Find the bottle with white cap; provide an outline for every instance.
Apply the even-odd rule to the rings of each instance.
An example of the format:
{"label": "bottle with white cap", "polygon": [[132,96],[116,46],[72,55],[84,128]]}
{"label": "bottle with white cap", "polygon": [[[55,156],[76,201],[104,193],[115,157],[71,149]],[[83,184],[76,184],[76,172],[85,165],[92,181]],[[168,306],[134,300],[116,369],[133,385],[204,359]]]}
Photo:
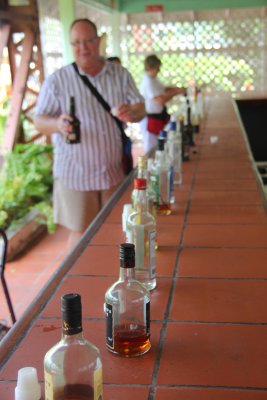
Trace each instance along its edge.
{"label": "bottle with white cap", "polygon": [[15,400],[40,400],[41,398],[41,387],[38,381],[37,371],[36,368],[32,367],[24,367],[18,371],[18,374],[17,385],[15,389]]}

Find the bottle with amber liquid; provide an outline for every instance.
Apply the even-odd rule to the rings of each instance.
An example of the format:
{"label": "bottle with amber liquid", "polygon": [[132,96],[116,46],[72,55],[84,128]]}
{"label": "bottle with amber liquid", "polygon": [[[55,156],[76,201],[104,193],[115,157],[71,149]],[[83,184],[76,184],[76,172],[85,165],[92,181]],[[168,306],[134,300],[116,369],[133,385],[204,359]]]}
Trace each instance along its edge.
{"label": "bottle with amber liquid", "polygon": [[140,356],[148,352],[151,346],[150,339],[150,294],[146,289],[139,281],[135,279],[135,249],[134,244],[128,243],[124,243],[120,245],[120,267],[119,280],[112,285],[107,291],[105,295],[106,329],[106,345],[108,350],[118,355],[125,357],[131,357]]}
{"label": "bottle with amber liquid", "polygon": [[70,98],[70,113],[69,113],[72,118],[72,120],[70,123],[71,128],[72,128],[71,132],[69,132],[67,137],[66,138],[66,142],[69,144],[76,144],[80,143],[80,122],[75,113],[75,99],[72,95]]}
{"label": "bottle with amber liquid", "polygon": [[158,144],[153,165],[151,171],[151,180],[154,191],[156,195],[156,203],[157,213],[160,215],[170,215],[172,211],[171,206],[171,192],[170,181],[171,183],[170,175],[171,171],[170,168],[170,164],[165,156],[164,148],[165,144],[163,139],[159,137],[158,140]]}
{"label": "bottle with amber liquid", "polygon": [[99,351],[96,346],[84,339],[82,329],[82,322],[81,299],[80,294],[64,294],[61,299],[62,319],[62,339],[46,353],[44,360],[45,400],[94,400],[103,398],[102,371],[102,365]]}

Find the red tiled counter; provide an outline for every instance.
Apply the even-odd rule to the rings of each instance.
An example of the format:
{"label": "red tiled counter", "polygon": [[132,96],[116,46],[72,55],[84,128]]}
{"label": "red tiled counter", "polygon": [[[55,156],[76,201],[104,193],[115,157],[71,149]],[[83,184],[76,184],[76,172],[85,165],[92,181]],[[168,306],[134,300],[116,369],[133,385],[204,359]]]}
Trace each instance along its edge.
{"label": "red tiled counter", "polygon": [[[230,99],[221,97],[210,103],[202,131],[197,138],[198,152],[189,163],[184,163],[184,183],[175,189],[177,201],[172,216],[158,217],[157,287],[152,293],[151,326],[152,350],[141,358],[125,359],[113,355],[105,349],[105,321],[103,312],[104,292],[118,278],[118,245],[125,240],[121,230],[122,205],[130,200],[132,185],[128,187],[90,241],[75,256],[70,269],[62,272],[61,281],[51,289],[50,298],[41,310],[36,311],[30,327],[23,335],[22,340],[13,336],[12,341],[14,347],[2,363],[0,378],[0,400],[12,400],[18,369],[27,366],[34,366],[38,369],[39,379],[43,381],[43,359],[45,352],[60,339],[60,297],[63,293],[77,291],[82,295],[85,336],[99,347],[102,355],[104,374],[104,399],[109,400],[202,400],[262,400],[267,398],[267,310],[267,221],[261,194],[258,188],[244,139]],[[210,144],[210,136],[218,135],[218,143]],[[2,346],[9,344],[8,335]]]}

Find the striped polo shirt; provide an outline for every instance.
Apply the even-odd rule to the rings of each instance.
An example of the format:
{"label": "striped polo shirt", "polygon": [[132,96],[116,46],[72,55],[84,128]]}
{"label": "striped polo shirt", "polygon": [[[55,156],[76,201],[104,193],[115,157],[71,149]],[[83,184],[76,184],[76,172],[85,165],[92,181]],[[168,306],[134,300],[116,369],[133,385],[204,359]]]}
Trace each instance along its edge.
{"label": "striped polo shirt", "polygon": [[[56,132],[53,134],[54,154],[53,175],[64,183],[67,188],[81,191],[102,190],[107,189],[119,183],[124,177],[121,165],[122,148],[120,131],[115,122],[98,101],[76,73],[72,65],[68,65],[56,71],[44,81],[37,101],[36,114],[41,115],[58,116],[63,113],[70,113],[70,97],[75,96],[76,116],[80,120],[81,138],[81,143],[72,145],[66,143],[62,134]],[[123,103],[132,104],[145,101],[139,93],[131,76],[125,68],[115,63],[106,62],[103,68],[97,76],[87,76],[111,108]]]}

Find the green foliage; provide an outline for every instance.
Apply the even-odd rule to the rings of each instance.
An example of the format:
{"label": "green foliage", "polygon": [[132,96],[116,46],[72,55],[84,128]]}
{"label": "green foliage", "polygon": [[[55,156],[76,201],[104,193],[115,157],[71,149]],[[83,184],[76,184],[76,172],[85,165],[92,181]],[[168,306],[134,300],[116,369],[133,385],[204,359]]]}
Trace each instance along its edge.
{"label": "green foliage", "polygon": [[6,121],[9,110],[9,99],[7,99],[2,102],[0,102],[0,147],[1,145]]}
{"label": "green foliage", "polygon": [[52,173],[52,154],[53,150],[51,145],[23,144],[17,144],[12,152],[7,155],[2,169],[0,173],[0,226],[5,229],[14,224],[14,222],[19,220],[29,212],[33,208],[39,208],[45,218],[48,229],[51,233],[55,228],[52,217],[51,195],[53,182]]}

